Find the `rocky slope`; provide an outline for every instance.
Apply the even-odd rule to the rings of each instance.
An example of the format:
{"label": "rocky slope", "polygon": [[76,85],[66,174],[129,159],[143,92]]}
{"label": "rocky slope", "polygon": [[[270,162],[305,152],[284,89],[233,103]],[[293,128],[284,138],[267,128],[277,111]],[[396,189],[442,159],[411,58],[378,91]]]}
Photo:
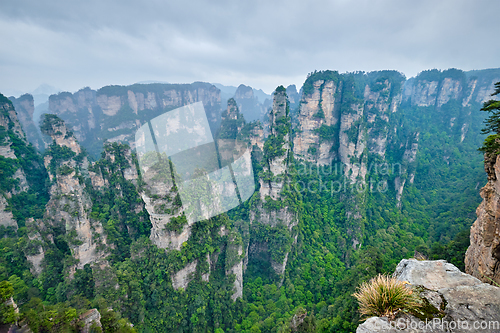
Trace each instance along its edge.
{"label": "rocky slope", "polygon": [[470,244],[465,257],[466,272],[476,277],[484,282],[492,284],[495,283],[500,284],[500,207],[500,156],[485,154],[485,170],[488,176],[488,182],[481,190],[481,196],[483,200],[477,210],[477,218],[471,228],[470,240]]}
{"label": "rocky slope", "polygon": [[433,261],[418,261],[414,259],[403,259],[396,268],[394,274],[399,280],[408,282],[419,290],[420,295],[426,303],[426,319],[404,314],[399,316],[391,325],[386,318],[374,317],[368,319],[356,329],[356,333],[391,332],[468,332],[473,331],[480,332],[497,332],[500,328],[500,288],[484,283],[477,279],[460,271],[454,266],[443,260]]}

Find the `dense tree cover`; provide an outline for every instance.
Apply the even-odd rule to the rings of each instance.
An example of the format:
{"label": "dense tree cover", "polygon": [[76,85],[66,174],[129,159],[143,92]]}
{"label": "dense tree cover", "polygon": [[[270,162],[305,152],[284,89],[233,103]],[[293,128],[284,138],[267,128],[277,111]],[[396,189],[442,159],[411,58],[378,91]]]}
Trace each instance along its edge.
{"label": "dense tree cover", "polygon": [[144,207],[142,200],[138,193],[135,185],[131,182],[126,180],[124,174],[125,170],[131,167],[129,159],[132,161],[132,167],[137,167],[137,161],[134,155],[126,156],[126,152],[129,151],[129,147],[125,145],[116,143],[106,145],[99,161],[93,165],[92,170],[108,181],[109,185],[98,190],[94,189],[88,180],[86,188],[89,191],[93,201],[91,218],[101,222],[106,232],[108,243],[114,244],[114,248],[111,249],[112,255],[111,262],[120,261],[130,256],[129,248],[132,241],[146,235],[150,235],[151,225],[147,212]]}
{"label": "dense tree cover", "polygon": [[[314,320],[317,332],[353,332],[357,324],[356,303],[351,296],[356,286],[379,273],[391,273],[401,259],[413,256],[415,249],[434,259],[446,259],[463,269],[463,259],[468,243],[467,231],[473,221],[475,209],[479,203],[478,189],[486,180],[482,169],[481,156],[475,152],[482,139],[478,134],[482,116],[477,112],[478,104],[463,108],[452,101],[438,108],[432,107],[425,108],[403,103],[401,113],[392,115],[398,129],[391,141],[385,158],[390,170],[385,174],[373,167],[366,177],[376,186],[380,180],[387,180],[387,191],[364,189],[361,194],[351,189],[337,193],[327,185],[328,191],[321,190],[321,186],[334,182],[345,184],[340,165],[333,166],[333,172],[317,168],[313,165],[295,167],[300,170],[307,170],[298,173],[297,178],[302,195],[298,205],[303,208],[299,231],[298,243],[293,248],[283,283],[281,287],[254,269],[245,274],[246,318],[237,329],[246,332],[269,332],[290,330],[292,319],[302,306]],[[418,140],[417,165],[411,165],[403,159],[405,148]],[[396,204],[394,181],[398,176],[407,181],[400,209]],[[346,212],[352,209],[353,197],[358,211],[365,211],[366,215],[359,221],[346,220]],[[352,228],[361,229],[361,250],[353,250]],[[451,117],[468,124],[468,134],[462,137],[462,129],[449,124]],[[367,164],[373,166],[385,162],[374,154],[367,157]],[[382,81],[380,77],[374,79],[375,85]],[[408,181],[411,174],[415,174],[413,182]],[[380,130],[375,122],[373,129]]]}
{"label": "dense tree cover", "polygon": [[[367,185],[359,189],[349,185],[340,162],[321,168],[309,163],[301,163],[288,156],[290,163],[282,200],[262,202],[264,209],[273,210],[289,207],[299,214],[299,224],[293,231],[297,236],[296,244],[288,228],[248,224],[256,197],[227,213],[192,225],[192,237],[178,250],[160,250],[148,239],[152,224],[136,189],[141,186],[141,179],[135,184],[124,177],[124,172],[136,158],[127,154],[127,147],[119,144],[106,145],[100,160],[90,169],[108,182],[104,188],[95,189],[87,182],[86,187],[92,198],[91,219],[101,223],[108,241],[109,265],[86,265],[69,276],[67,268],[74,265],[70,249],[73,236],[63,230],[52,230],[53,241],[44,241],[43,272],[37,276],[32,274],[26,255],[34,245],[28,237],[29,225],[16,231],[4,228],[0,242],[0,282],[0,291],[4,286],[21,308],[21,318],[26,318],[34,333],[77,330],[72,321],[93,306],[100,310],[104,332],[275,332],[354,332],[359,322],[356,300],[352,296],[356,286],[378,274],[392,272],[401,259],[413,256],[415,250],[433,259],[445,259],[463,269],[463,256],[468,245],[468,229],[472,223],[479,200],[478,191],[485,181],[480,155],[476,150],[482,138],[478,136],[482,119],[477,103],[464,108],[453,100],[439,107],[416,107],[408,103],[401,104],[400,112],[390,115],[396,130],[389,131],[388,148],[384,158],[367,152],[361,157],[368,164]],[[389,99],[400,88],[401,74],[389,71],[369,76],[363,73],[354,73],[342,78],[335,72],[319,73],[323,79],[342,80],[349,90],[343,98],[358,103],[367,84],[373,92],[382,92],[390,82]],[[267,141],[261,158],[253,158],[254,173],[263,178],[270,176],[261,171],[270,160],[283,155],[282,145],[290,127],[289,116],[277,121],[278,134]],[[249,257],[244,277],[243,298],[233,301],[235,275],[230,273],[231,267],[241,259],[237,249],[250,243],[270,249]],[[173,287],[172,279],[179,270],[195,262],[197,266],[186,289]],[[48,153],[53,155],[54,171],[59,174],[72,172],[58,166],[58,161],[80,158],[52,145]],[[287,268],[283,276],[276,276],[268,263],[272,260],[280,262],[289,251]],[[411,164],[403,159],[406,148],[418,142],[417,163]],[[338,128],[325,126],[318,129],[321,140],[331,140],[338,135]],[[357,130],[387,131],[382,123],[367,124],[363,119]],[[405,189],[399,207],[396,198],[395,180],[406,179]],[[16,166],[7,163],[7,159],[0,159],[1,170],[7,175],[12,175]],[[463,137],[462,129],[449,124],[452,117],[458,123],[468,123],[468,134]],[[173,232],[181,231],[186,221],[174,221],[170,227]],[[39,204],[27,203],[23,208],[39,207],[39,214],[25,213],[25,217],[42,216]],[[16,185],[2,178],[0,186],[5,189]],[[441,81],[444,73],[425,73],[430,81],[437,74]],[[386,162],[389,168],[382,172],[379,166]],[[307,82],[311,84],[318,74],[313,73]],[[46,194],[48,184],[45,180],[41,185]],[[382,191],[377,189],[378,184],[386,184]],[[127,319],[134,324],[134,329],[127,325]],[[203,277],[209,272],[209,280]]]}

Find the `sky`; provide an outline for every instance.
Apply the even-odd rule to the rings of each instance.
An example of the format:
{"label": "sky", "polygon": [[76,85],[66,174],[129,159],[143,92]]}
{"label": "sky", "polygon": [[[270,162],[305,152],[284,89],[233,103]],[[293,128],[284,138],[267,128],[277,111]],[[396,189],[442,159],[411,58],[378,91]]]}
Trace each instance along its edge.
{"label": "sky", "polygon": [[151,1],[111,0],[76,1],[72,0],[1,0],[0,9],[0,92],[14,95],[34,90],[45,83],[71,93],[87,86],[96,89],[110,84],[125,85],[143,81],[158,81],[174,83],[190,83],[196,81],[214,82],[236,86],[242,83],[270,93],[279,85],[296,84],[299,90],[309,72],[328,69],[343,72],[395,69],[412,78],[422,70],[456,68],[467,70],[500,67],[499,19],[500,1],[496,0],[329,0],[261,0],[211,0],[155,0]]}

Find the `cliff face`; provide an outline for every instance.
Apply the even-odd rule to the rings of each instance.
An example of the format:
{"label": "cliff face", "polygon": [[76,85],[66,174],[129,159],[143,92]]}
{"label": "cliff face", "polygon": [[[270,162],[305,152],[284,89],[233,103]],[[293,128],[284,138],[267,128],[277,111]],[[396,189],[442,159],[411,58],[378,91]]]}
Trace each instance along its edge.
{"label": "cliff face", "polygon": [[18,226],[11,209],[7,209],[9,205],[8,201],[12,196],[27,190],[27,181],[24,170],[20,167],[18,161],[22,157],[20,148],[26,145],[27,141],[22,129],[11,101],[0,94],[0,155],[9,167],[8,169],[4,170],[2,176],[3,180],[0,189],[0,225],[17,229]]}
{"label": "cliff face", "polygon": [[147,121],[165,112],[181,106],[201,101],[205,108],[208,120],[213,131],[217,128],[220,122],[220,91],[212,85],[199,82],[191,84],[180,85],[160,84],[137,84],[130,86],[107,86],[96,91],[85,88],[73,94],[65,92],[50,96],[49,101],[49,112],[57,115],[63,119],[74,133],[79,142],[92,154],[97,154],[100,150],[104,139],[113,142],[118,141],[128,143],[133,149],[135,131]]}
{"label": "cliff face", "polygon": [[33,96],[29,94],[25,94],[16,99],[17,98],[11,97],[9,98],[12,102],[16,111],[19,121],[25,134],[27,139],[36,149],[40,151],[45,148],[45,144],[42,139],[40,131],[38,126],[33,119],[35,110]]}
{"label": "cliff face", "polygon": [[254,92],[252,88],[248,86],[241,84],[237,89],[234,95],[234,99],[236,102],[240,111],[248,122],[260,120],[264,117],[267,108],[262,104],[259,101],[255,95],[254,97]]}
{"label": "cliff face", "polygon": [[384,159],[388,143],[391,114],[397,112],[401,98],[401,88],[405,79],[400,73],[388,71],[368,73],[367,75],[351,74],[345,74],[341,75],[336,72],[327,71],[313,74],[309,76],[304,85],[304,90],[298,113],[298,126],[294,140],[294,153],[297,158],[322,165],[329,165],[335,161],[340,161],[345,167],[345,174],[353,183],[358,181],[365,182],[367,171],[367,162],[370,154],[375,154]]}
{"label": "cliff face", "polygon": [[[25,226],[27,240],[21,249],[25,254],[28,260],[33,264],[31,271],[38,274],[41,270],[41,262],[44,256],[41,237],[37,230],[35,219],[42,218],[42,213],[48,198],[48,194],[45,188],[45,182],[48,176],[43,166],[43,160],[36,152],[33,146],[29,145],[13,105],[11,101],[0,94],[0,155],[2,174],[0,184],[0,225],[2,232],[10,232]],[[25,208],[30,206],[31,210]]]}
{"label": "cliff face", "polygon": [[[425,71],[407,81],[400,73],[393,71],[340,74],[332,71],[316,72],[309,75],[302,89],[302,96],[294,119],[293,152],[298,164],[311,163],[319,170],[326,170],[333,164],[336,175],[341,175],[337,181],[342,184],[332,191],[333,195],[338,194],[346,206],[347,230],[353,249],[359,243],[366,214],[366,200],[379,193],[402,208],[406,189],[412,186],[423,189],[436,185],[420,176],[432,170],[449,169],[457,151],[469,150],[478,139],[482,114],[476,111],[487,98],[486,91],[491,93],[494,88],[493,82],[500,79],[500,70],[489,70],[468,72],[452,69],[441,72],[437,70]],[[423,169],[424,159],[429,158],[430,151],[443,159]],[[428,129],[433,126],[441,133],[430,133]],[[436,147],[437,141],[444,142],[449,146]],[[320,171],[325,183],[330,175]]]}
{"label": "cliff face", "polygon": [[[43,207],[48,199],[48,195],[45,189],[45,180],[47,176],[45,169],[43,167],[43,161],[32,146],[28,142],[14,108],[12,102],[0,94],[0,159],[2,163],[2,172],[0,184],[0,224],[7,228],[17,229],[19,227],[24,227],[28,218],[40,218]],[[28,213],[25,206],[31,206],[36,209]]]}
{"label": "cliff face", "polygon": [[331,131],[338,127],[339,119],[339,104],[342,86],[342,82],[338,80],[338,76],[334,76],[331,80],[318,80],[311,83],[313,88],[311,92],[303,95],[299,109],[298,121],[300,133],[294,137],[294,153],[297,158],[305,159],[311,161],[317,161],[322,165],[331,163],[332,158],[336,157],[337,152],[331,152],[335,142],[333,139],[328,141],[320,140],[320,134],[318,130],[322,127]]}
{"label": "cliff face", "polygon": [[[398,123],[401,118],[393,114],[401,112],[401,108],[417,107],[421,108],[430,107],[442,112],[441,117],[445,117],[452,128],[457,128],[463,141],[467,132],[470,118],[470,107],[472,102],[483,102],[488,99],[486,92],[492,93],[495,80],[500,79],[498,71],[484,71],[464,72],[457,70],[441,71],[434,70],[421,72],[417,77],[406,81],[402,74],[392,71],[373,72],[365,74],[340,74],[330,71],[315,73],[309,76],[305,83],[297,117],[297,126],[293,140],[294,145],[293,150],[296,158],[326,166],[337,159],[345,165],[345,172],[354,183],[358,177],[362,182],[367,175],[366,162],[372,154],[380,156],[379,160],[384,161],[388,146],[397,142]],[[405,147],[404,159],[411,162],[415,158],[418,147],[418,133],[412,133],[410,140],[402,143]],[[450,112],[450,106],[454,103],[461,105]]]}
{"label": "cliff face", "polygon": [[500,285],[500,180],[500,156],[492,156],[485,154],[485,170],[488,176],[488,182],[481,190],[481,196],[483,200],[480,205],[476,210],[477,218],[471,228],[470,240],[470,244],[465,257],[466,272],[476,277],[484,282],[492,284],[494,282]]}

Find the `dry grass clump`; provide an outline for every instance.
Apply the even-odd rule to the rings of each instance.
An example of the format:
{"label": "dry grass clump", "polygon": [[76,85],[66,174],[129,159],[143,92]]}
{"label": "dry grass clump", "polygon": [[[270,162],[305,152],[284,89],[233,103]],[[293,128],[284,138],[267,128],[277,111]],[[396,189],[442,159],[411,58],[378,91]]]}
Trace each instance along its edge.
{"label": "dry grass clump", "polygon": [[420,299],[412,290],[406,281],[399,281],[398,279],[385,275],[379,275],[366,282],[364,282],[353,295],[358,300],[360,313],[364,316],[364,320],[372,316],[384,316],[389,318],[389,320],[394,320],[396,315],[401,311],[406,312],[416,311],[421,304]]}

